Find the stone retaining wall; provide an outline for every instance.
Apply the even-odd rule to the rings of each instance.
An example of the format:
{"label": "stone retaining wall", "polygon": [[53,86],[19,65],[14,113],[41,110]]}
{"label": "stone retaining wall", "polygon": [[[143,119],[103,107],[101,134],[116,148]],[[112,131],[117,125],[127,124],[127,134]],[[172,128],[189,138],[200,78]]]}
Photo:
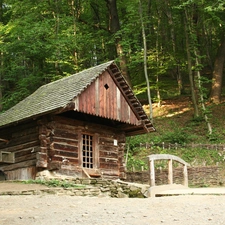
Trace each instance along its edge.
{"label": "stone retaining wall", "polygon": [[[225,173],[223,169],[223,168],[216,166],[206,166],[204,167],[189,167],[188,170],[188,176],[189,186],[196,186],[200,187],[213,186],[225,186]],[[144,184],[149,184],[149,173],[148,171],[145,171],[141,172],[127,172],[127,177],[126,181],[130,182],[134,182]],[[156,185],[160,185],[167,184],[168,182],[168,170],[166,169],[161,170],[157,169],[155,172],[156,181]],[[174,183],[181,184],[183,183],[183,168],[174,168],[173,171],[173,179]]]}
{"label": "stone retaining wall", "polygon": [[94,196],[103,197],[126,198],[134,198],[136,197],[141,198],[148,197],[148,191],[149,185],[138,184],[130,183],[119,180],[92,179],[83,179],[70,177],[64,178],[47,178],[47,176],[45,180],[61,180],[69,186],[73,185],[74,187],[65,188],[61,187],[60,188],[56,187],[52,187],[46,188],[46,185],[42,188],[35,189],[35,188],[25,190],[17,191],[19,190],[9,191],[5,190],[0,192],[0,195],[31,195],[52,194],[60,195],[81,196],[89,196],[93,197]]}
{"label": "stone retaining wall", "polygon": [[[71,177],[59,176],[49,176],[49,174],[43,174],[36,179],[39,179],[48,181],[51,180],[61,180],[70,184],[76,184],[76,187],[62,188],[55,187],[35,189],[19,191],[9,191],[5,190],[0,193],[0,195],[29,195],[52,194],[60,195],[81,196],[90,196],[109,197],[124,198],[133,197],[137,197],[141,198],[148,197],[149,181],[149,174],[147,170],[142,172],[128,172],[126,181],[117,180],[95,179],[84,179]],[[225,186],[225,175],[224,171],[221,167],[213,166],[211,167],[192,167],[188,168],[189,186],[197,186],[201,187],[212,186]],[[168,171],[166,170],[156,170],[156,185],[160,185],[167,184],[168,175]],[[179,184],[183,183],[183,173],[182,175],[183,168],[175,168],[173,171],[173,175],[174,183]]]}

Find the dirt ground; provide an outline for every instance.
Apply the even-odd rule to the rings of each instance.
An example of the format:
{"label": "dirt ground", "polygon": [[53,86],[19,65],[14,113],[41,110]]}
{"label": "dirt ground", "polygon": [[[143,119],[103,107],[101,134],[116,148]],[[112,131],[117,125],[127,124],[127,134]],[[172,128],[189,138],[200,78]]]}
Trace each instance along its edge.
{"label": "dirt ground", "polygon": [[0,224],[3,225],[51,225],[69,225],[73,224],[92,225],[115,225],[119,224],[134,225],[156,225],[160,224],[173,225],[179,224],[186,225],[208,225],[225,224],[225,196],[206,195],[202,196],[181,196],[163,197],[139,199],[135,198],[112,198],[106,197],[102,198],[96,197],[83,197],[48,195],[31,195],[23,196],[0,196]]}

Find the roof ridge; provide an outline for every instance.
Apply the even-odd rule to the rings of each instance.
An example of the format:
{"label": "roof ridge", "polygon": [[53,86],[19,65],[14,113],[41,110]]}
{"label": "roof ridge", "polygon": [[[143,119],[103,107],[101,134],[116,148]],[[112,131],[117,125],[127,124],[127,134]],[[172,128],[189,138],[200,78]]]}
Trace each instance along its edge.
{"label": "roof ridge", "polygon": [[111,65],[115,61],[111,61],[92,67],[71,75],[49,83],[41,86],[37,89],[31,94],[9,109],[1,114],[0,115],[0,127],[4,126],[27,119],[35,116],[39,116],[47,113],[48,112],[57,110],[64,107],[75,97],[86,89],[97,77]]}
{"label": "roof ridge", "polygon": [[[63,77],[54,81],[52,81],[48,83],[42,85],[38,88],[35,90],[38,90],[40,88],[45,87],[49,85],[52,85],[56,83],[56,82],[65,81],[65,80],[70,78],[76,75],[78,75],[82,73],[89,72],[87,71],[95,69],[99,67],[103,67],[105,65],[109,65],[113,63],[114,61],[115,60],[111,60],[111,61],[100,64],[93,67],[88,68],[80,71],[76,73],[72,74],[68,76]],[[32,95],[35,91],[31,94]]]}

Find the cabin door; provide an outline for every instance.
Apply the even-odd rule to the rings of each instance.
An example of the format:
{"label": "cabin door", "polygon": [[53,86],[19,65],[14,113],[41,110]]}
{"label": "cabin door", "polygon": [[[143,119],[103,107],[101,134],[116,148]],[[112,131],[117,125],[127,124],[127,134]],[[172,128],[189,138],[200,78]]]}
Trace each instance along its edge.
{"label": "cabin door", "polygon": [[101,175],[101,174],[97,166],[97,158],[98,158],[97,154],[97,150],[95,146],[95,143],[96,141],[94,136],[87,134],[83,134],[82,137],[82,166],[84,171],[91,177],[100,177]]}

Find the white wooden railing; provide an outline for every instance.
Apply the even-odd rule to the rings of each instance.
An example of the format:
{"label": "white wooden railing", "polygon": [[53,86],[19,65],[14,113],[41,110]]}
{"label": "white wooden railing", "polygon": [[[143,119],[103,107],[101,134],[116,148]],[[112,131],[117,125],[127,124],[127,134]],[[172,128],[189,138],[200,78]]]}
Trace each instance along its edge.
{"label": "white wooden railing", "polygon": [[173,161],[175,161],[183,165],[183,170],[184,180],[183,185],[188,187],[188,175],[187,166],[191,166],[183,160],[181,158],[174,155],[166,154],[154,154],[148,156],[149,161],[150,179],[150,185],[151,187],[155,186],[155,170],[154,161],[157,160],[168,160],[168,183],[169,185],[173,184]]}

